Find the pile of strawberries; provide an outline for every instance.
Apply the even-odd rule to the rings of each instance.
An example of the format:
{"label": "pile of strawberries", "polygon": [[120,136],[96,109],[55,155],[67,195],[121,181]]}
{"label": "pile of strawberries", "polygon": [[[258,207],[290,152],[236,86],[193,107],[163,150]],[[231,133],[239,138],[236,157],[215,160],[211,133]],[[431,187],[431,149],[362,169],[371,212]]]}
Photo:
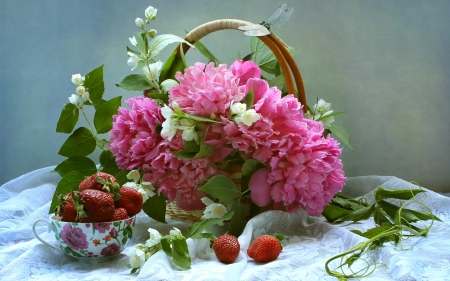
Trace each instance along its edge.
{"label": "pile of strawberries", "polygon": [[[269,262],[277,259],[282,250],[282,245],[278,238],[273,236],[267,235],[262,235],[255,239],[250,246],[247,251],[247,255],[251,258],[258,262]],[[237,258],[239,254],[240,250],[240,245],[238,240],[234,235],[226,234],[219,237],[213,244],[213,249],[219,261],[229,264],[234,262]]]}
{"label": "pile of strawberries", "polygon": [[109,174],[101,172],[99,172],[83,180],[79,185],[79,190],[70,192],[66,195],[59,198],[61,203],[56,209],[56,213],[60,216],[63,221],[72,222],[106,222],[126,219],[135,215],[141,211],[143,203],[143,196],[136,190],[129,187],[120,187],[115,177]]}

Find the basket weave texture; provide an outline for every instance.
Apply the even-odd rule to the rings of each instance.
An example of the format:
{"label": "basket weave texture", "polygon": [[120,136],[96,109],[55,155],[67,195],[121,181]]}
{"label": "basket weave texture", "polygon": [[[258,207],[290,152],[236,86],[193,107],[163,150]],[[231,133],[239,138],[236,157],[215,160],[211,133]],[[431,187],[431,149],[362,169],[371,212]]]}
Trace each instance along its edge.
{"label": "basket weave texture", "polygon": [[[284,42],[272,33],[265,36],[258,36],[274,54],[279,64],[286,82],[286,86],[289,94],[293,94],[297,97],[301,104],[306,105],[306,98],[302,78],[298,67]],[[256,24],[251,22],[234,19],[220,19],[202,24],[188,33],[184,39],[192,44],[211,33],[222,30],[239,30],[239,26],[251,26]],[[166,216],[175,220],[193,223],[201,220],[204,210],[186,211],[181,209],[174,203],[169,203],[166,207]],[[251,202],[250,196],[243,196],[240,201],[243,204],[246,218],[250,218]],[[242,173],[239,171],[229,172],[230,178],[236,185],[240,191],[241,183]],[[190,46],[186,44],[182,44],[176,47],[174,51],[179,56],[181,56],[181,49],[185,53],[189,50]],[[199,187],[205,183],[206,179],[199,184]],[[308,111],[305,105],[303,108],[305,113]]]}

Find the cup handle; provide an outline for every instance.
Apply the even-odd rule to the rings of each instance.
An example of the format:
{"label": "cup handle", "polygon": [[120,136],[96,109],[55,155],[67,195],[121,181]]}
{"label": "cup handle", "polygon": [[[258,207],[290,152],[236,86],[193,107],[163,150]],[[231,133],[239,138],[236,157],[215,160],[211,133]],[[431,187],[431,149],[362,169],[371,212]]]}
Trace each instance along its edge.
{"label": "cup handle", "polygon": [[34,236],[41,242],[47,246],[57,250],[59,250],[59,248],[58,248],[44,240],[37,234],[36,229],[37,224],[42,221],[43,222],[47,223],[48,229],[47,228],[47,233],[52,231],[52,228],[51,223],[44,219],[39,219],[34,222],[32,229]]}

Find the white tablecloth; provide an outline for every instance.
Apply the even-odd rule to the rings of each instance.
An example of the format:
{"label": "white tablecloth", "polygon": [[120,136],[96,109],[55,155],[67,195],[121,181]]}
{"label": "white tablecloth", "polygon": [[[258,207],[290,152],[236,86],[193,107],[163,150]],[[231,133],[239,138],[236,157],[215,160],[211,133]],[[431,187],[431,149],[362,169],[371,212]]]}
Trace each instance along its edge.
{"label": "white tablecloth", "polygon": [[[47,247],[34,238],[31,228],[34,221],[40,218],[48,218],[48,210],[53,193],[59,179],[59,175],[49,172],[55,167],[47,167],[22,176],[3,185],[0,189],[0,280],[194,280],[338,280],[327,275],[323,266],[327,259],[348,249],[365,239],[348,231],[352,229],[364,230],[374,226],[371,219],[356,224],[332,225],[320,219],[309,217],[302,211],[292,214],[280,212],[267,212],[251,220],[240,237],[242,251],[236,262],[230,265],[221,264],[214,257],[208,256],[205,247],[206,243],[188,241],[192,258],[192,269],[183,271],[174,270],[163,252],[156,253],[145,265],[139,274],[129,274],[130,270],[123,265],[122,261],[128,262],[128,257],[123,254],[107,262],[99,263],[84,263],[68,256],[64,253]],[[411,238],[402,242],[402,251],[389,243],[372,255],[379,262],[386,264],[364,280],[450,280],[450,198],[428,191],[418,196],[444,222],[435,222],[428,236]],[[246,250],[252,237],[274,232],[285,234],[286,244],[278,260],[265,264],[258,264],[246,258]],[[394,188],[408,188],[409,183],[394,177],[371,177],[350,178],[345,189],[346,193],[353,196],[359,196],[380,186]],[[148,239],[148,227],[156,228],[165,235],[175,226],[181,229],[188,227],[183,223],[171,221],[166,225],[154,221],[139,213],[135,233],[131,246]],[[46,226],[42,225],[37,228],[43,238],[54,241],[53,233],[46,233]]]}

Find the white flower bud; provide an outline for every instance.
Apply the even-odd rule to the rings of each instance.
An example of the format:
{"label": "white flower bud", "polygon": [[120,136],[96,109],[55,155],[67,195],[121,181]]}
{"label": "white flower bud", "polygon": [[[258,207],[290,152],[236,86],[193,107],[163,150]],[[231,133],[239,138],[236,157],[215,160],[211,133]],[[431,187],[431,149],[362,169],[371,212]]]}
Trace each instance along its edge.
{"label": "white flower bud", "polygon": [[131,37],[129,37],[129,40],[132,45],[135,46],[137,45],[137,42],[135,36]]}
{"label": "white flower bud", "polygon": [[145,15],[148,20],[152,20],[156,17],[157,11],[158,10],[151,6],[149,6],[145,11]]}
{"label": "white flower bud", "polygon": [[152,29],[148,31],[148,36],[152,38],[154,38],[156,36],[157,32],[155,29]]}
{"label": "white flower bud", "polygon": [[236,115],[241,116],[246,110],[246,104],[242,103],[232,103],[230,107],[231,113],[232,115]]}
{"label": "white flower bud", "polygon": [[144,27],[144,22],[142,18],[136,18],[135,21],[136,26],[139,28],[143,29]]}
{"label": "white flower bud", "polygon": [[69,98],[69,102],[74,105],[78,107],[80,104],[80,99],[78,95],[74,94],[72,94]]}

